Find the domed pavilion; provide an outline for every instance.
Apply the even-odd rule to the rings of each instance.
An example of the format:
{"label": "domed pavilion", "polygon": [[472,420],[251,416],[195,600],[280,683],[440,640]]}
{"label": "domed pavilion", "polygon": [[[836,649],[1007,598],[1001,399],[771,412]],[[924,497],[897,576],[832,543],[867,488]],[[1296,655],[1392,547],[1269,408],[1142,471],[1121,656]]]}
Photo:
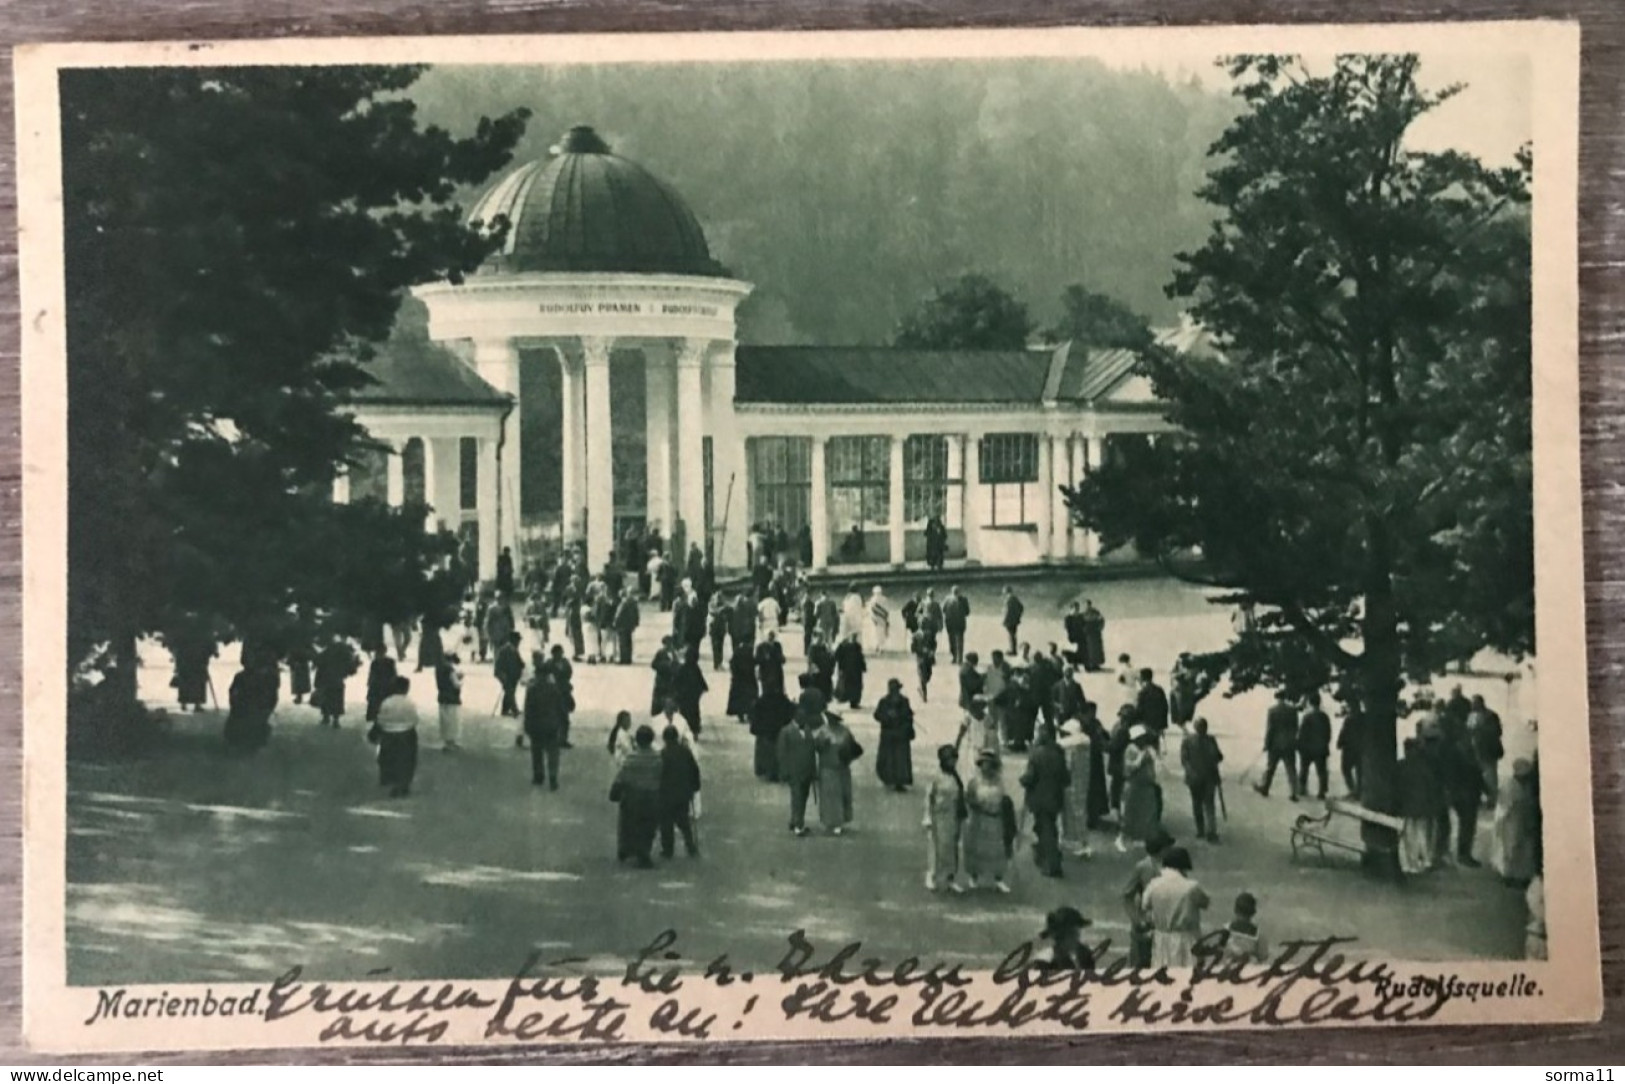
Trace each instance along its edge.
{"label": "domed pavilion", "polygon": [[[473,537],[481,577],[492,576],[502,547],[522,558],[538,537],[582,545],[592,570],[610,556],[625,527],[657,527],[678,546],[700,545],[721,569],[739,569],[785,555],[817,570],[845,564],[853,574],[919,562],[1010,565],[1106,559],[1094,538],[1071,522],[1059,493],[1112,454],[1113,442],[1150,439],[1169,428],[1133,353],[1065,343],[1002,351],[927,351],[882,347],[740,346],[735,313],[753,287],[731,276],[712,254],[700,221],[678,193],[643,166],[617,154],[591,127],[572,128],[546,158],[513,166],[476,200],[468,220],[483,229],[505,229],[500,247],[466,281],[419,287],[434,347],[386,350],[372,369],[376,383],[356,396],[355,416],[375,437],[393,448],[381,497],[422,499],[435,509],[430,521]],[[521,522],[521,461],[553,434],[521,434],[521,362],[558,367],[545,384],[558,394],[559,511],[556,522]],[[644,478],[617,480],[611,416],[643,433]],[[643,419],[625,417],[637,404],[612,403],[611,370],[642,357]],[[1189,348],[1186,328],[1167,333],[1168,344]],[[341,478],[338,499],[354,496]]]}

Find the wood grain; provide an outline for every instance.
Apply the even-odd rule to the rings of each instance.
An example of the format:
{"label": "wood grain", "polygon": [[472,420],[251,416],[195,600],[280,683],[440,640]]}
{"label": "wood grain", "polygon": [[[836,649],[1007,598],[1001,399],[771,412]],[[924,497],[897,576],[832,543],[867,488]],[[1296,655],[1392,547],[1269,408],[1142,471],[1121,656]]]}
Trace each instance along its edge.
{"label": "wood grain", "polygon": [[[1578,18],[1583,28],[1580,231],[1582,436],[1593,779],[1606,1016],[1598,1025],[1546,1028],[1370,1029],[1045,1039],[594,1048],[578,1047],[440,1051],[437,1058],[468,1063],[611,1061],[647,1063],[1124,1063],[1255,1062],[1550,1064],[1616,1062],[1625,1045],[1625,699],[1625,447],[1625,49],[1625,7],[1616,0],[1477,0],[1437,3],[1374,0],[1357,8],[1361,21]],[[0,104],[6,135],[0,142],[0,842],[0,1061],[9,1064],[65,1062],[31,1055],[20,1047],[21,720],[20,715],[20,447],[15,155],[9,45],[32,41],[617,31],[1220,24],[1242,22],[1302,23],[1347,20],[1357,11],[1333,0],[1231,2],[1032,0],[904,0],[878,3],[849,0],[521,0],[322,3],[318,0],[177,0],[167,3],[96,0],[15,0],[0,7],[6,46]],[[435,1061],[432,1055],[328,1049],[206,1055],[162,1054],[74,1060],[80,1064],[339,1063],[350,1061]]]}

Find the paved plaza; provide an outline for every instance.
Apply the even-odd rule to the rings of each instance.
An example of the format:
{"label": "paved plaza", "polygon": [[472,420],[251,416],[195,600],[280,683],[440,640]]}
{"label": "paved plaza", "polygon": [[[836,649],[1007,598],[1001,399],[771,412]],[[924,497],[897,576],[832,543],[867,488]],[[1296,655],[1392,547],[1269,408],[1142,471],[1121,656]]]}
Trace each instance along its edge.
{"label": "paved plaza", "polygon": [[[463,750],[444,754],[434,734],[434,677],[404,667],[425,720],[420,771],[409,799],[384,799],[362,720],[364,673],[351,680],[343,729],[318,728],[314,710],[282,700],[269,746],[248,760],[224,754],[220,712],[175,713],[167,653],[150,649],[141,682],[144,699],[171,712],[173,735],[138,759],[69,763],[68,970],[72,984],[266,980],[299,963],[311,978],[356,980],[386,967],[392,977],[505,977],[533,950],[613,970],[664,929],[676,929],[684,957],[705,962],[725,952],[742,967],[771,968],[796,928],[831,951],[854,939],[883,960],[922,954],[989,966],[1039,931],[1045,910],[1069,902],[1094,919],[1094,935],[1121,945],[1127,931],[1119,891],[1133,860],[1098,832],[1092,860],[1067,859],[1064,880],[1039,877],[1025,848],[1015,857],[1011,894],[932,895],[924,886],[923,790],[939,743],[952,741],[959,722],[954,669],[943,651],[929,705],[917,703],[911,658],[898,649],[871,659],[862,710],[843,714],[868,752],[855,766],[856,823],[844,838],[789,834],[786,791],[752,776],[750,734],[723,715],[728,674],[711,672],[699,753],[704,779],[700,858],[675,857],[646,872],[616,864],[607,736],[616,709],[647,719],[651,652],[668,619],[646,607],[634,667],[577,665],[577,712],[558,793],[530,786],[528,755],[514,747],[515,721],[493,717],[499,691],[488,667],[465,658]],[[1228,818],[1220,845],[1192,842],[1189,804],[1171,748],[1163,776],[1169,829],[1192,849],[1196,875],[1216,900],[1208,922],[1221,925],[1238,890],[1255,892],[1267,938],[1358,936],[1354,951],[1415,960],[1517,957],[1522,946],[1523,898],[1488,870],[1447,869],[1401,884],[1372,881],[1350,863],[1292,862],[1286,837],[1294,816],[1318,806],[1255,795],[1242,777],[1260,751],[1266,692],[1226,699],[1220,690],[1201,705],[1224,749]],[[1230,638],[1230,614],[1195,589],[1160,580],[1123,580],[1082,587],[1107,617],[1106,651],[1154,667],[1160,684],[1178,651],[1220,649]],[[890,676],[902,677],[918,712],[914,791],[893,794],[876,781],[874,704]],[[1037,646],[1061,638],[1061,613],[1081,585],[1059,574],[1015,584],[1028,605],[1022,636]],[[1461,680],[1506,717],[1508,759],[1529,754],[1534,741],[1503,680],[1478,674]],[[969,646],[984,656],[999,643],[995,581],[973,585]],[[1085,677],[1089,698],[1116,707],[1115,673]],[[231,650],[213,668],[213,687],[223,695],[236,666]],[[800,668],[799,628],[786,634],[791,681]],[[1004,767],[1011,786],[1022,768],[1019,754]]]}

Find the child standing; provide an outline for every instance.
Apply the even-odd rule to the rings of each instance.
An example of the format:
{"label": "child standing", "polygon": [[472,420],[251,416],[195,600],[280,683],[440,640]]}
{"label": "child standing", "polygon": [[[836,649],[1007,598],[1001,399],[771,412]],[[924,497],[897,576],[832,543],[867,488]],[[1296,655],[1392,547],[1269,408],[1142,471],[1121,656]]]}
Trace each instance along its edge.
{"label": "child standing", "polygon": [[1238,894],[1234,903],[1234,915],[1227,927],[1227,938],[1224,951],[1226,960],[1237,962],[1250,961],[1263,962],[1268,953],[1265,941],[1259,929],[1256,916],[1257,902],[1252,893],[1244,891]]}

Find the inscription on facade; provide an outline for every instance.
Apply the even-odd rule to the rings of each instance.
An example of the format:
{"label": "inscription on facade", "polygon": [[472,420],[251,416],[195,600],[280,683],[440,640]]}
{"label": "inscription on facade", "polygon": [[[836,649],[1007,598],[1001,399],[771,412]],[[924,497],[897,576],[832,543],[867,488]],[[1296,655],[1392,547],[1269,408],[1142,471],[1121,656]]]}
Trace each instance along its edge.
{"label": "inscription on facade", "polygon": [[678,317],[690,316],[717,317],[720,313],[716,306],[691,303],[673,302],[648,303],[619,301],[582,302],[547,302],[539,305],[539,312],[543,315],[611,315]]}

